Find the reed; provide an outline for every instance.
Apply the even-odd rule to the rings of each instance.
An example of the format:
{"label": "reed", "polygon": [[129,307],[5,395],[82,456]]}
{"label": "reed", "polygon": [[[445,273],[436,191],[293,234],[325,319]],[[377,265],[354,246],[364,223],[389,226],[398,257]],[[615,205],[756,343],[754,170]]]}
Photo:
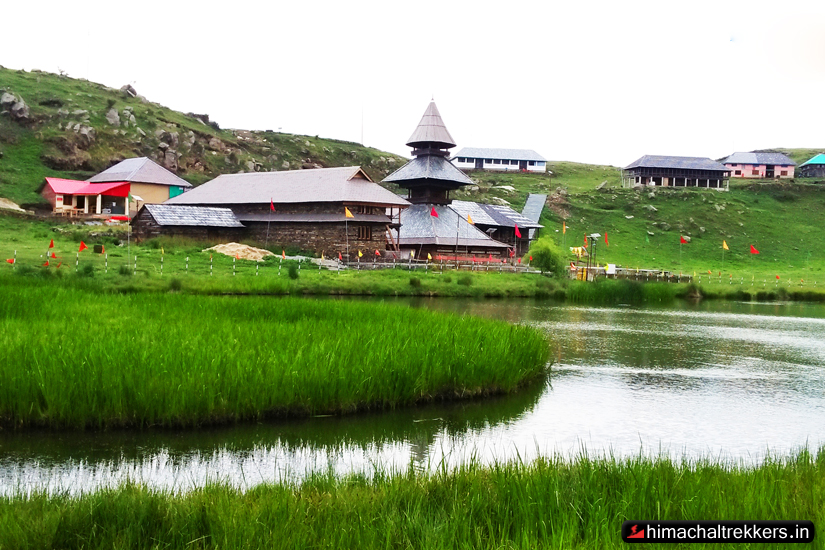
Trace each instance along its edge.
{"label": "reed", "polygon": [[[806,519],[820,526],[825,519],[825,453],[800,452],[784,459],[770,459],[757,467],[732,466],[708,460],[677,463],[667,459],[638,458],[622,460],[581,456],[572,461],[559,458],[541,458],[529,464],[509,463],[485,467],[472,464],[451,471],[445,468],[427,474],[411,469],[394,476],[390,472],[342,477],[326,472],[296,485],[262,485],[245,492],[227,486],[213,485],[184,494],[159,493],[134,484],[77,497],[38,494],[0,499],[0,547],[24,549],[55,548],[379,548],[624,548],[619,529],[624,519],[673,520],[737,519],[741,520]],[[813,547],[823,548],[822,537],[816,537]],[[712,548],[734,547],[721,544]]]}
{"label": "reed", "polygon": [[188,426],[276,416],[350,412],[367,408],[390,408],[433,399],[458,398],[510,391],[545,371],[550,349],[546,337],[534,328],[389,305],[289,298],[194,296],[177,293],[105,293],[58,285],[46,285],[20,278],[0,287],[0,425],[17,428],[46,427]]}

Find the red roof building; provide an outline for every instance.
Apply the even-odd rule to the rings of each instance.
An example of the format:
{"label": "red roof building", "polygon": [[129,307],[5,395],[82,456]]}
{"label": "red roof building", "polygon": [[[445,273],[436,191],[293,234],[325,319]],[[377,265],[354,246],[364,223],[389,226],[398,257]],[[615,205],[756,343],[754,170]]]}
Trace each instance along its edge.
{"label": "red roof building", "polygon": [[124,215],[128,212],[129,204],[130,183],[126,182],[91,183],[87,181],[81,181],[47,177],[45,185],[41,191],[41,195],[50,203],[55,214],[72,216],[77,215]]}

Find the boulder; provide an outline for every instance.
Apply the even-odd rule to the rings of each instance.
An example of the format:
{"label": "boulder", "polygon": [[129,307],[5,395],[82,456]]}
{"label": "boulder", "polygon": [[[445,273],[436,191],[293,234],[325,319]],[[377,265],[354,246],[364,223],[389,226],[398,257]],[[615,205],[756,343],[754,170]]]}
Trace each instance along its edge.
{"label": "boulder", "polygon": [[248,171],[250,172],[254,172],[255,170],[256,164],[254,161],[250,160],[245,163]]}
{"label": "boulder", "polygon": [[607,182],[608,181],[604,181],[602,182],[596,186],[596,190],[600,190],[604,188],[606,186]]}
{"label": "boulder", "polygon": [[657,208],[652,205],[645,205],[645,208],[652,212],[657,212]]}
{"label": "boulder", "polygon": [[6,110],[11,108],[17,102],[17,98],[13,95],[7,92],[3,92],[0,96],[0,110]]}
{"label": "boulder", "polygon": [[71,115],[77,117],[84,117],[89,114],[87,110],[79,109],[78,109],[71,112]]}
{"label": "boulder", "polygon": [[287,170],[290,168],[290,163],[286,160],[284,160],[281,165],[282,169]]}
{"label": "boulder", "polygon": [[163,166],[167,169],[173,172],[177,172],[178,165],[177,161],[178,157],[176,153],[173,149],[167,149],[163,157]]}
{"label": "boulder", "polygon": [[137,127],[137,131],[142,137],[146,137],[146,133],[139,127]]}
{"label": "boulder", "polygon": [[692,237],[685,235],[680,236],[688,243],[690,243]]}
{"label": "boulder", "polygon": [[126,96],[134,98],[138,95],[134,87],[129,84],[126,84],[120,88],[120,91],[124,93]]}
{"label": "boulder", "polygon": [[28,105],[21,99],[21,100],[12,105],[10,112],[12,119],[19,121],[25,120],[29,120],[30,113]]}
{"label": "boulder", "polygon": [[115,108],[111,108],[105,115],[106,120],[113,126],[120,127],[120,118],[118,112]]}

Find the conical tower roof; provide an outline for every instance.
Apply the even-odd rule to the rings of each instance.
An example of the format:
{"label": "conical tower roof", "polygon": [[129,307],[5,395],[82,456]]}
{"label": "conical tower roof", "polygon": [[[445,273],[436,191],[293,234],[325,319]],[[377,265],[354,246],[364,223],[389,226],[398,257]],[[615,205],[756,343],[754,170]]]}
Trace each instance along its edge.
{"label": "conical tower roof", "polygon": [[444,149],[455,147],[455,142],[446,127],[437,108],[435,103],[431,102],[414,132],[406,144],[411,147],[432,147]]}

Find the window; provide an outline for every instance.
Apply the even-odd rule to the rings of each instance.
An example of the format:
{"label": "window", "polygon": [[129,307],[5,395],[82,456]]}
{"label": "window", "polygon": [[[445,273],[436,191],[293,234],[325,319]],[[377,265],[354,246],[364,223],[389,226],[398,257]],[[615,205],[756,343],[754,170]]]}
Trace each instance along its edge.
{"label": "window", "polygon": [[357,226],[357,240],[371,240],[371,226]]}
{"label": "window", "polygon": [[518,165],[518,161],[516,160],[510,160],[510,165],[514,165],[516,166]]}
{"label": "window", "polygon": [[501,160],[500,159],[496,159],[492,162],[495,164],[501,164]]}
{"label": "window", "polygon": [[358,205],[353,208],[354,212],[355,211],[354,213],[361,214],[372,214],[374,209],[370,206],[364,205]]}
{"label": "window", "polygon": [[737,175],[737,176],[742,174],[742,171],[740,170],[735,170],[735,175]]}
{"label": "window", "polygon": [[535,161],[528,161],[528,165],[530,166],[534,166],[535,165]]}
{"label": "window", "polygon": [[472,158],[465,158],[465,162],[469,163],[473,163],[474,161],[474,159]]}
{"label": "window", "polygon": [[782,176],[786,176],[788,175],[788,171],[786,170],[784,170],[780,172],[781,177]]}
{"label": "window", "polygon": [[759,176],[760,174],[761,173],[757,170],[752,170],[751,175],[755,176]]}
{"label": "window", "polygon": [[458,157],[457,160],[459,163],[463,163],[465,162],[465,158],[463,157]]}
{"label": "window", "polygon": [[545,165],[545,161],[537,161],[537,166],[542,167],[546,166]]}
{"label": "window", "polygon": [[485,159],[484,162],[486,164],[491,164],[493,163],[492,159]]}

